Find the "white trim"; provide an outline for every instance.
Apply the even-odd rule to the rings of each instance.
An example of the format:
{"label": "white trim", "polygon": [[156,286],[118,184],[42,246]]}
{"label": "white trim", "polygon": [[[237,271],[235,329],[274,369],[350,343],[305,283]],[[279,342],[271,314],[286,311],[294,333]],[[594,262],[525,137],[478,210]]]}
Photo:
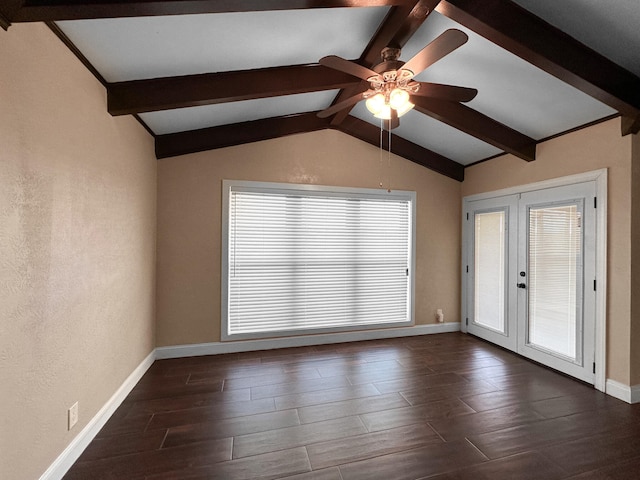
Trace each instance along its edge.
{"label": "white trim", "polygon": [[[595,181],[597,202],[596,217],[596,278],[597,282],[595,316],[595,344],[594,353],[596,368],[594,386],[598,391],[608,392],[608,385],[610,381],[606,379],[606,324],[607,264],[607,198],[608,170],[606,168],[542,181],[464,197],[462,204],[462,232],[465,232],[466,213],[468,212],[468,203],[473,201],[518,194],[538,190],[586,182]],[[467,248],[463,243],[462,254],[462,261],[461,310],[463,322],[467,316],[466,297],[467,292],[466,279],[464,268],[467,264]],[[466,328],[464,325],[461,331],[466,332]],[[640,392],[638,398],[640,402]]]}
{"label": "white trim", "polygon": [[232,342],[216,342],[186,345],[179,345],[156,348],[156,359],[181,358],[185,357],[254,351],[293,347],[308,346],[389,338],[394,338],[452,332],[460,331],[460,322],[451,322],[380,330],[372,330],[353,332],[298,336],[293,337],[238,341]]}
{"label": "white trim", "polygon": [[595,179],[597,204],[596,213],[596,277],[597,281],[595,315],[595,345],[594,354],[596,365],[596,369],[594,386],[597,390],[606,392],[606,344],[607,294],[607,226],[608,213],[607,198],[608,172],[606,168],[593,172],[598,174]]}
{"label": "white trim", "polygon": [[609,395],[631,404],[640,403],[640,385],[629,386],[613,380],[607,378],[606,383],[606,393]]}
{"label": "white trim", "polygon": [[78,434],[42,475],[39,480],[60,480],[67,472],[83,452],[142,377],[153,363],[155,360],[155,348],[128,377],[118,389],[98,412]]}
{"label": "white trim", "polygon": [[485,192],[464,197],[463,201],[473,201],[510,195],[514,195],[532,191],[564,186],[579,183],[583,183],[591,181],[598,181],[603,174],[606,182],[607,174],[607,168],[561,177],[555,178],[533,183],[516,186],[489,192]]}
{"label": "white trim", "polygon": [[606,394],[607,394],[623,401],[630,403],[631,397],[631,391],[630,387],[619,382],[607,378],[606,383]]}
{"label": "white trim", "polygon": [[461,268],[460,272],[461,286],[461,295],[460,299],[461,303],[461,323],[461,332],[466,334],[468,330],[467,325],[469,313],[468,312],[468,297],[469,293],[468,288],[468,256],[466,240],[467,236],[468,221],[467,216],[469,214],[467,201],[465,196],[462,203],[462,212],[460,236],[461,248]]}

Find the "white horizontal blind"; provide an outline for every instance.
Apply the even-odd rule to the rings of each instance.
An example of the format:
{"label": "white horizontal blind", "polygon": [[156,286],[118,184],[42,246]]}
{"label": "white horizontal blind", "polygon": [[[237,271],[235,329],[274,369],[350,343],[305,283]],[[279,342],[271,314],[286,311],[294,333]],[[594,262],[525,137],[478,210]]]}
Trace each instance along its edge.
{"label": "white horizontal blind", "polygon": [[228,335],[300,333],[300,331],[410,322],[411,318],[409,273],[411,264],[412,207],[410,198],[389,198],[316,191],[247,191],[231,189],[229,201],[228,240]]}
{"label": "white horizontal blind", "polygon": [[537,208],[531,208],[529,212],[529,342],[573,359],[576,358],[577,297],[579,280],[582,273],[581,230],[581,213],[576,204],[564,206]]}
{"label": "white horizontal blind", "polygon": [[486,327],[505,333],[505,289],[506,255],[505,229],[506,213],[503,209],[502,211],[475,214],[475,246],[474,257],[475,261],[474,270],[475,274],[474,283],[474,322]]}

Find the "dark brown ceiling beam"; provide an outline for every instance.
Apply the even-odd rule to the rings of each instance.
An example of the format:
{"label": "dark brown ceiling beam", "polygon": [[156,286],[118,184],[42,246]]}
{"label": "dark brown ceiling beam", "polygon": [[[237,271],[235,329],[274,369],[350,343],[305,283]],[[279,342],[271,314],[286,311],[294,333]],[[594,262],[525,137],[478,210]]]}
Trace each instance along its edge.
{"label": "dark brown ceiling beam", "polygon": [[8,30],[8,29],[11,24],[7,17],[4,15],[2,11],[0,11],[0,28],[4,29],[5,31]]}
{"label": "dark brown ceiling beam", "polygon": [[621,123],[621,132],[623,136],[630,134],[636,134],[640,132],[640,114],[634,117],[624,116],[623,115]]}
{"label": "dark brown ceiling beam", "polygon": [[463,104],[414,96],[411,101],[415,103],[416,110],[451,126],[487,143],[527,161],[535,161],[536,145],[535,140]]}
{"label": "dark brown ceiling beam", "polygon": [[382,49],[388,46],[392,46],[396,48],[402,48],[435,8],[440,0],[413,0],[391,9],[387,16],[371,39],[360,58],[360,63],[368,67],[375,65],[381,61],[381,53]]}
{"label": "dark brown ceiling beam", "polygon": [[[409,4],[392,8],[389,12],[364,51],[359,61],[360,64],[369,68],[381,61],[380,55],[383,48],[392,45],[398,48],[402,48],[410,38],[418,29],[439,2],[439,0],[413,0]],[[334,98],[334,105],[368,88],[368,82],[362,81],[355,86],[344,89]],[[340,112],[332,117],[331,125],[338,125],[346,118],[353,107]]]}
{"label": "dark brown ceiling beam", "polygon": [[640,113],[640,78],[612,62],[509,0],[443,0],[436,9],[440,13],[463,25],[512,53],[615,109],[624,115],[635,117]]}
{"label": "dark brown ceiling beam", "polygon": [[[464,180],[464,166],[450,159],[397,136],[392,134],[391,145],[391,152],[413,162],[451,178],[461,182]],[[340,125],[332,125],[332,128],[359,139],[377,147],[380,147],[380,129],[369,123],[352,116],[348,116]],[[388,137],[385,133],[384,137]]]}
{"label": "dark brown ceiling beam", "polygon": [[[160,159],[222,148],[297,134],[322,130],[330,127],[328,120],[318,118],[315,112],[272,118],[170,134],[157,135],[155,141],[156,158]],[[464,180],[464,167],[456,162],[392,134],[391,149],[392,153],[449,177],[459,181]],[[350,116],[342,124],[333,128],[375,146],[379,146],[380,130],[375,126],[354,117]]]}
{"label": "dark brown ceiling beam", "polygon": [[347,74],[319,65],[301,65],[240,71],[161,78],[113,83],[107,85],[108,111],[113,115],[121,115],[237,101],[326,90],[339,89],[358,83],[359,80]]}
{"label": "dark brown ceiling beam", "polygon": [[12,20],[20,9],[24,1],[18,0],[0,0],[0,27],[7,30],[11,24]]}
{"label": "dark brown ceiling beam", "polygon": [[[219,13],[264,11],[321,8],[352,7],[367,7],[405,5],[413,0],[244,0],[81,0],[3,0],[0,4],[0,16],[5,16],[5,23],[50,21],[126,17]],[[5,3],[7,8],[2,7]]]}
{"label": "dark brown ceiling beam", "polygon": [[317,117],[316,112],[312,112],[281,117],[270,118],[202,129],[161,135],[157,135],[155,139],[156,156],[158,159],[221,148],[276,138],[301,133],[311,132],[328,128],[328,121]]}

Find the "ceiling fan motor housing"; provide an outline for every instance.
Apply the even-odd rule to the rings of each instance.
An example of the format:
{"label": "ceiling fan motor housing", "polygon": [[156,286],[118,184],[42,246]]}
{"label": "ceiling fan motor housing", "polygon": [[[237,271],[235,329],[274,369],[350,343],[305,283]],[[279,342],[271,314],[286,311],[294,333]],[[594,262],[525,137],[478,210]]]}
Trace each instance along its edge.
{"label": "ceiling fan motor housing", "polygon": [[382,62],[372,67],[372,70],[379,74],[369,78],[371,89],[378,93],[382,93],[386,98],[388,103],[388,97],[390,92],[397,88],[409,90],[408,84],[415,73],[408,70],[402,70],[405,63],[399,59],[401,52],[400,48],[386,47],[381,52]]}

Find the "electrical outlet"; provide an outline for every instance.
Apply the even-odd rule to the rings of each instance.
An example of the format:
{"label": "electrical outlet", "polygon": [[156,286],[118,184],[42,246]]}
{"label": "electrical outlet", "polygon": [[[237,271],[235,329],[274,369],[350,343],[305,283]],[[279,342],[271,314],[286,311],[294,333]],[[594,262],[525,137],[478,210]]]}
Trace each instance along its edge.
{"label": "electrical outlet", "polygon": [[439,323],[443,323],[444,321],[443,309],[437,309],[436,314],[436,318]]}
{"label": "electrical outlet", "polygon": [[78,421],[78,402],[75,402],[68,410],[68,430],[70,430],[75,426]]}

